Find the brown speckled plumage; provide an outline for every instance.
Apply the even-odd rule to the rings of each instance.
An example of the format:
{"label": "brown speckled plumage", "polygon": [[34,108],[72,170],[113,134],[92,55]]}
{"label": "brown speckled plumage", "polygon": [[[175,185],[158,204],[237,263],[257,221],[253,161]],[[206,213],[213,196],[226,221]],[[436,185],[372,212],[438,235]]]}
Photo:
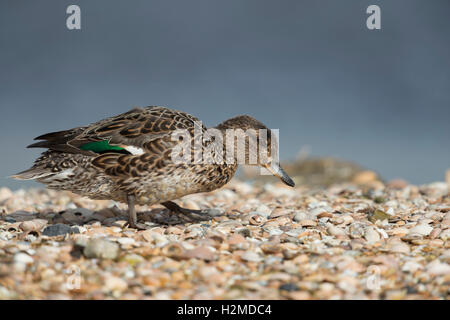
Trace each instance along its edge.
{"label": "brown speckled plumage", "polygon": [[[134,204],[150,204],[160,203],[173,210],[185,210],[170,201],[192,193],[212,191],[223,186],[235,175],[237,164],[218,164],[174,163],[171,158],[171,152],[178,143],[172,139],[172,133],[178,129],[187,129],[194,137],[194,129],[205,133],[206,127],[201,124],[198,119],[186,113],[162,107],[134,108],[125,113],[99,121],[90,125],[47,134],[37,137],[36,140],[43,140],[28,146],[48,148],[35,162],[31,168],[12,177],[19,179],[34,179],[52,189],[67,190],[95,199],[110,199],[130,204],[130,226],[136,227]],[[264,125],[249,116],[238,116],[222,123],[215,128],[223,131],[231,128],[240,128],[267,129]],[[105,152],[97,152],[81,149],[84,144],[106,140],[112,145],[140,151],[135,153],[124,150],[113,150]]]}

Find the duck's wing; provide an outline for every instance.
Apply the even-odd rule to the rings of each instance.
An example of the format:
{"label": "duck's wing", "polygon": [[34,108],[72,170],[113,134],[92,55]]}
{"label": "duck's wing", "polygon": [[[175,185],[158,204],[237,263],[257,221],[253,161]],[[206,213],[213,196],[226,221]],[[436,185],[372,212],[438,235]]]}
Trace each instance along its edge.
{"label": "duck's wing", "polygon": [[124,148],[130,154],[140,153],[150,145],[149,142],[165,137],[169,136],[175,131],[179,129],[185,129],[191,131],[197,126],[204,130],[206,129],[197,118],[187,113],[158,106],[144,108],[136,108],[122,114],[102,120],[87,126],[75,128],[68,130],[50,133],[39,136],[34,140],[43,140],[28,146],[29,148],[40,147],[47,148],[51,150],[69,153],[78,153],[90,155],[95,155],[99,153],[112,152],[120,153]]}

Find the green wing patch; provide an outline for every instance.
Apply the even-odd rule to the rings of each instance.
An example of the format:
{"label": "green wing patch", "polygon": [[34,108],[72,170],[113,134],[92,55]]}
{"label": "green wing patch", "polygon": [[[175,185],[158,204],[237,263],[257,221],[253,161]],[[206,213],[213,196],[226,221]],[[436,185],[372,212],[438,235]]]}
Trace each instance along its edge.
{"label": "green wing patch", "polygon": [[80,147],[81,150],[92,151],[97,153],[112,152],[127,152],[124,148],[117,146],[110,145],[108,141],[107,140],[103,140],[103,141],[90,142],[82,145]]}

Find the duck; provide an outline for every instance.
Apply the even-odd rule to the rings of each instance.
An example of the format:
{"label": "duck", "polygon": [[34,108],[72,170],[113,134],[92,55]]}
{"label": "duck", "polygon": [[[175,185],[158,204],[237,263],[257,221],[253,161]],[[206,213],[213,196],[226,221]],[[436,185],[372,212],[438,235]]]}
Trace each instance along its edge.
{"label": "duck", "polygon": [[[222,187],[230,181],[240,164],[259,166],[280,179],[285,184],[291,187],[296,185],[282,168],[273,150],[279,147],[272,131],[259,121],[248,115],[240,115],[227,120],[212,128],[206,128],[199,119],[185,112],[159,106],[139,107],[118,115],[110,117],[88,125],[41,135],[33,140],[39,140],[27,148],[42,148],[46,149],[35,161],[31,168],[13,175],[12,178],[22,180],[34,180],[44,184],[51,189],[69,191],[92,199],[113,200],[128,205],[128,226],[137,229],[145,229],[145,225],[138,223],[135,206],[160,204],[173,212],[186,215],[193,214],[201,214],[203,210],[194,210],[181,207],[173,201],[189,194],[213,191]],[[243,132],[251,129],[254,134],[244,138],[244,150],[239,149],[239,140],[229,134],[235,131]],[[251,142],[262,143],[259,149],[267,153],[264,157],[256,154]],[[194,161],[196,157],[200,154],[200,161]],[[201,156],[202,152],[208,156]]]}

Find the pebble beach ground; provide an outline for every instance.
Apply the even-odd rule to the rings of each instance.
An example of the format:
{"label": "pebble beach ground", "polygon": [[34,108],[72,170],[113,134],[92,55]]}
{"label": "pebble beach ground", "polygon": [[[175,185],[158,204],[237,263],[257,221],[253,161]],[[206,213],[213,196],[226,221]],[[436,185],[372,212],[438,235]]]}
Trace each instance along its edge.
{"label": "pebble beach ground", "polygon": [[39,189],[11,191],[5,187],[0,190],[0,299],[447,299],[450,292],[450,203],[448,183],[440,182],[418,186],[399,181],[389,184],[373,181],[365,184],[348,183],[319,188],[300,186],[292,189],[275,182],[255,185],[235,179],[224,188],[211,193],[191,195],[177,201],[180,205],[194,209],[210,208],[200,221],[186,222],[159,206],[139,207],[138,219],[148,225],[148,230],[140,231],[126,227],[125,206],[111,201],[94,201],[70,193]]}

